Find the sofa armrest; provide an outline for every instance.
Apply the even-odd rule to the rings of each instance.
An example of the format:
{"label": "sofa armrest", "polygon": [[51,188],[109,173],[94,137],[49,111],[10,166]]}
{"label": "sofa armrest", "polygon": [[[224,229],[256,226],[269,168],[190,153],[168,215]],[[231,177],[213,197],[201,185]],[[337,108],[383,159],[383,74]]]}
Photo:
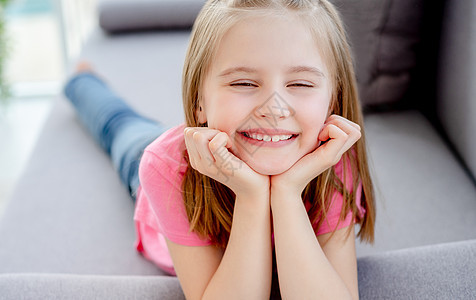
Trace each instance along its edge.
{"label": "sofa armrest", "polygon": [[427,246],[402,250],[392,251],[367,257],[359,258],[358,263],[359,291],[361,299],[472,299],[476,293],[476,240]]}
{"label": "sofa armrest", "polygon": [[124,31],[173,28],[187,28],[192,26],[198,14],[204,3],[204,0],[100,0],[98,6],[99,24],[102,29],[110,33]]}
{"label": "sofa armrest", "polygon": [[[362,299],[471,299],[476,293],[476,240],[428,246],[388,252],[358,259],[359,292]],[[0,289],[2,293],[2,299],[161,299],[168,300],[185,299],[177,278],[165,276],[112,276],[56,274],[0,274]]]}
{"label": "sofa armrest", "polygon": [[150,299],[174,300],[185,299],[178,280],[176,277],[161,276],[112,276],[53,274],[0,274],[0,283],[1,299],[102,299],[139,299],[143,300]]}

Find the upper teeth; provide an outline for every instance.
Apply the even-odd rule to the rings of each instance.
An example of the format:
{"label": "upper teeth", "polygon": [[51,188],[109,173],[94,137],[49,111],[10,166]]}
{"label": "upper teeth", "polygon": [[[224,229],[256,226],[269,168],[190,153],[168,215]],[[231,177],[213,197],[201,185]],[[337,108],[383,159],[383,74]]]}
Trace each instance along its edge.
{"label": "upper teeth", "polygon": [[277,142],[283,140],[287,140],[293,136],[291,135],[270,135],[258,134],[252,133],[254,134],[249,134],[247,133],[246,135],[251,138],[254,139],[258,140],[262,140],[266,142],[272,141],[273,142]]}

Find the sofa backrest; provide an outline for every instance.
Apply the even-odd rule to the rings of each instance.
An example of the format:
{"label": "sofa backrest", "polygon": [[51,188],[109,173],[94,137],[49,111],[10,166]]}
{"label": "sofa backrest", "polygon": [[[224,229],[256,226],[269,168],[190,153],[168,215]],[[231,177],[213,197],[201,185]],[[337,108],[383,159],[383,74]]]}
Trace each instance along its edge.
{"label": "sofa backrest", "polygon": [[[364,108],[373,109],[404,107],[411,107],[420,109],[430,117],[436,117],[443,126],[450,140],[474,177],[476,176],[476,140],[471,137],[476,128],[476,100],[472,100],[476,87],[472,82],[476,71],[476,5],[474,1],[442,0],[438,1],[422,0],[331,0],[342,15],[353,51],[360,97]],[[103,30],[109,33],[117,33],[125,31],[174,29],[191,27],[205,0],[100,0],[98,7],[99,23]],[[443,35],[440,40],[440,29]]]}
{"label": "sofa backrest", "polygon": [[98,10],[99,24],[105,31],[113,33],[128,31],[159,29],[184,28],[191,27],[198,13],[203,5],[204,0],[98,0]]}
{"label": "sofa backrest", "polygon": [[[356,74],[359,86],[362,103],[367,106],[372,106],[384,104],[391,104],[404,101],[409,89],[417,63],[416,59],[417,55],[416,51],[421,40],[420,33],[421,26],[420,22],[422,13],[424,0],[330,0],[338,9],[342,16],[352,45],[356,67]],[[191,27],[199,11],[203,5],[204,0],[100,0],[99,5],[99,24],[106,31],[112,33],[134,30],[146,30]]]}
{"label": "sofa backrest", "polygon": [[440,50],[440,60],[439,64],[437,113],[446,131],[448,137],[455,147],[474,178],[476,178],[476,1],[469,1],[450,0],[446,2],[444,13],[443,28]]}

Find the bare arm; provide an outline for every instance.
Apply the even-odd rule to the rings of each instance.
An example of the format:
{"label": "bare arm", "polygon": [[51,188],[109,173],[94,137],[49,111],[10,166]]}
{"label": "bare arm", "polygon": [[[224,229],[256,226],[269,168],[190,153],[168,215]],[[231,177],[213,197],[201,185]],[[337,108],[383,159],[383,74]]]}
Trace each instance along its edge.
{"label": "bare arm", "polygon": [[[187,299],[264,299],[269,298],[271,286],[272,261],[269,192],[269,177],[257,174],[226,149],[231,146],[230,138],[224,133],[208,128],[185,128],[184,135],[191,166],[200,172],[221,182],[229,187],[236,195],[233,217],[228,245],[224,251],[213,247],[191,247],[181,246],[168,241],[168,245],[174,264],[175,269]],[[233,168],[227,168],[231,163]]]}
{"label": "bare arm", "polygon": [[[354,234],[347,235],[346,228],[339,230],[329,239],[331,233],[316,237],[301,198],[291,197],[286,195],[272,192],[271,197],[276,254],[281,293],[284,299],[358,299],[357,269],[356,264]],[[325,242],[325,247],[320,245]]]}
{"label": "bare arm", "polygon": [[261,208],[256,205],[257,201],[250,199],[237,199],[230,238],[229,242],[225,251],[212,246],[206,247],[190,247],[178,245],[168,241],[169,247],[177,274],[187,299],[265,299],[269,298],[271,283],[272,255],[270,233],[270,218],[269,203],[264,203]]}
{"label": "bare arm", "polygon": [[[292,167],[282,174],[271,176],[270,198],[274,230],[277,263],[281,294],[287,299],[307,299],[311,298],[328,299],[358,299],[358,294],[354,235],[346,235],[345,230],[338,230],[329,240],[329,235],[324,235],[316,238],[301,197],[301,192],[310,181],[327,169],[338,163],[343,155],[360,137],[360,126],[340,116],[332,115],[327,120],[318,137],[319,141],[325,142],[312,152],[304,156]],[[321,247],[321,243],[327,239],[325,246]]]}

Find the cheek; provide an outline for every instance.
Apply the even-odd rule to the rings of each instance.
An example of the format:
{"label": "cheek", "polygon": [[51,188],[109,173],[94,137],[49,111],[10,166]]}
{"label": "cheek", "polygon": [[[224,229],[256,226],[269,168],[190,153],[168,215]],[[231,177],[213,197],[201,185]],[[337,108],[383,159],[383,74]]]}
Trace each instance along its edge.
{"label": "cheek", "polygon": [[312,101],[308,102],[308,105],[303,105],[297,113],[301,116],[302,122],[304,122],[308,127],[312,127],[316,130],[320,130],[328,117],[329,109],[329,102],[324,100],[318,101]]}
{"label": "cheek", "polygon": [[327,120],[328,108],[323,106],[319,107],[308,107],[308,109],[300,112],[301,120],[301,128],[305,134],[305,140],[307,147],[312,148],[316,148],[319,142],[318,139],[319,134],[325,125],[325,121]]}
{"label": "cheek", "polygon": [[233,101],[235,100],[228,97],[217,97],[208,102],[207,112],[208,127],[229,133],[229,134],[234,133],[236,128],[238,128],[248,114],[242,106],[238,105],[239,101]]}

